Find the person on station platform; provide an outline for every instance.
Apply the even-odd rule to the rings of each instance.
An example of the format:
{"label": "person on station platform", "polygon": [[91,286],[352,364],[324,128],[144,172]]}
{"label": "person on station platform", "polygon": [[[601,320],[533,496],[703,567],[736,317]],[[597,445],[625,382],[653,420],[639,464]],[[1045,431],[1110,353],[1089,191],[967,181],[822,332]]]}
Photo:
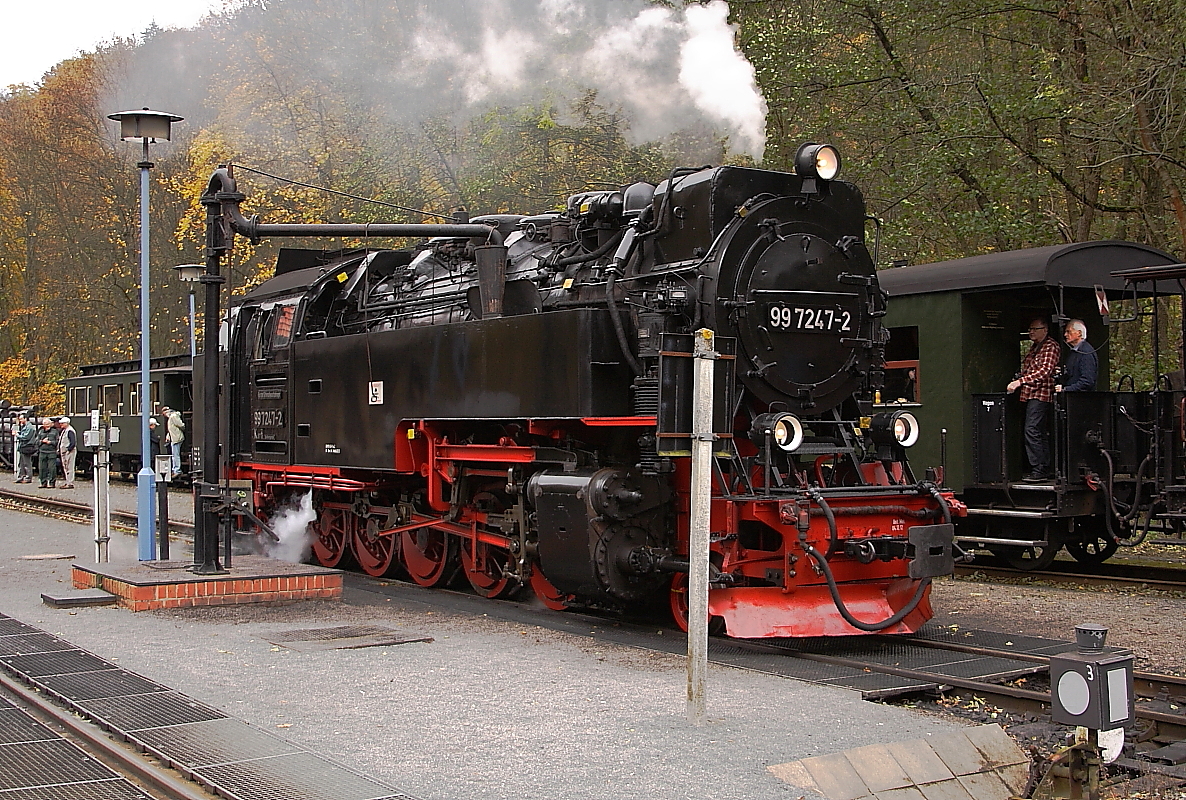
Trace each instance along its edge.
{"label": "person on station platform", "polygon": [[171,470],[170,479],[178,477],[181,473],[181,447],[185,437],[185,430],[186,426],[179,411],[163,406],[160,412],[165,416],[167,440],[171,453]]}
{"label": "person on station platform", "polygon": [[149,426],[150,452],[150,457],[151,461],[149,467],[152,470],[155,466],[156,457],[162,454],[162,437],[161,433],[158,429],[158,422],[155,417],[150,417],[148,422]]}
{"label": "person on station platform", "polygon": [[1055,392],[1094,391],[1098,370],[1098,360],[1095,350],[1087,341],[1087,329],[1083,320],[1073,319],[1067,323],[1064,333],[1064,337],[1069,349],[1063,368],[1062,383],[1055,386]]}
{"label": "person on station platform", "polygon": [[53,418],[46,417],[41,420],[41,426],[37,431],[38,474],[40,483],[39,488],[55,488],[58,463],[58,445],[60,434],[55,427]]}
{"label": "person on station platform", "polygon": [[30,421],[24,413],[17,416],[16,435],[16,440],[18,455],[18,462],[16,483],[31,483],[33,472],[33,457],[37,452],[37,425]]}
{"label": "person on station platform", "polygon": [[1055,384],[1053,376],[1060,360],[1060,346],[1048,334],[1048,324],[1043,318],[1036,318],[1028,325],[1028,334],[1032,344],[1023,359],[1021,369],[1017,377],[1007,385],[1007,391],[1012,392],[1021,389],[1019,400],[1026,405],[1024,431],[1025,449],[1031,472],[1022,479],[1028,482],[1037,482],[1047,480],[1053,477],[1049,429]]}
{"label": "person on station platform", "polygon": [[58,451],[64,477],[63,489],[74,489],[75,464],[77,455],[77,434],[68,417],[63,416],[58,419],[59,434]]}

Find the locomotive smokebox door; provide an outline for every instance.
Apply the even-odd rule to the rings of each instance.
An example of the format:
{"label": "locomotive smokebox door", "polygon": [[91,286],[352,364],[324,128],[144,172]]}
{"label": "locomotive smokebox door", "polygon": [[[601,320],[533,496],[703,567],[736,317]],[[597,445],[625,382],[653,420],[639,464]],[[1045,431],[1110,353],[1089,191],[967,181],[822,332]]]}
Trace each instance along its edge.
{"label": "locomotive smokebox door", "polygon": [[[663,333],[661,337],[657,431],[659,457],[691,456],[692,408],[694,403],[693,368],[694,334]],[[718,357],[714,364],[713,432],[718,435],[717,455],[729,455],[721,445],[733,435],[733,413],[736,403],[735,365],[736,361],[736,339],[716,336],[713,341]]]}
{"label": "locomotive smokebox door", "polygon": [[1080,726],[1095,730],[1109,730],[1126,725],[1134,719],[1133,700],[1133,657],[1128,651],[1103,651],[1107,628],[1094,624],[1076,625],[1077,652],[1053,656],[1050,660],[1050,678],[1052,697],[1052,720],[1057,723]]}

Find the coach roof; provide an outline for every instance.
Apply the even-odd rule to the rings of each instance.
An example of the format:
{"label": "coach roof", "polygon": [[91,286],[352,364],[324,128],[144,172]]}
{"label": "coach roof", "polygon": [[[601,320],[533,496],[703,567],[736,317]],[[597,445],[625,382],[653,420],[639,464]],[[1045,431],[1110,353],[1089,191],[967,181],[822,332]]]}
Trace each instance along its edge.
{"label": "coach roof", "polygon": [[939,292],[967,290],[975,291],[1028,286],[1057,286],[1091,288],[1097,284],[1116,293],[1124,289],[1125,281],[1110,274],[1114,271],[1148,266],[1178,263],[1178,259],[1156,248],[1141,244],[1115,240],[1104,240],[993,253],[936,263],[894,268],[877,272],[880,284],[892,297]]}

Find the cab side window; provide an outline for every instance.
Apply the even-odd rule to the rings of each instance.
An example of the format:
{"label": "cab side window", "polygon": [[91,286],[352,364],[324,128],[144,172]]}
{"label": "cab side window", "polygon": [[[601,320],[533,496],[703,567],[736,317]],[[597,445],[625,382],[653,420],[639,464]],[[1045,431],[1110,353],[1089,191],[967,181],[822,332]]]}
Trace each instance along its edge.
{"label": "cab side window", "polygon": [[920,388],[918,330],[917,326],[904,326],[889,329],[890,339],[886,346],[885,384],[881,391],[882,404],[899,403],[920,403],[922,399]]}

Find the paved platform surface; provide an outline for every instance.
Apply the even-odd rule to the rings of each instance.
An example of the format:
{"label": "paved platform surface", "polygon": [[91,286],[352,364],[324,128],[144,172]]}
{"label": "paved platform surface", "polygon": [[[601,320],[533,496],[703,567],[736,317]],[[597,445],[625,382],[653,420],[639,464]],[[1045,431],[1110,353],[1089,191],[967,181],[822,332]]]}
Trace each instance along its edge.
{"label": "paved platform surface", "polygon": [[[938,736],[956,729],[957,723],[912,710],[867,703],[856,692],[727,667],[709,667],[708,724],[691,728],[685,717],[686,678],[682,659],[512,620],[443,611],[425,590],[405,589],[390,593],[374,581],[348,581],[344,599],[275,607],[204,608],[133,613],[116,608],[52,609],[41,603],[41,592],[70,586],[70,561],[21,557],[47,553],[73,553],[89,563],[93,549],[88,527],[0,510],[0,612],[49,631],[124,668],[424,800],[563,797],[569,800],[744,797],[748,800],[819,798],[772,775],[766,767],[863,746]],[[282,645],[294,632],[367,625],[389,628],[403,644],[336,649],[292,649]],[[134,559],[135,541],[113,541],[113,559]]]}

